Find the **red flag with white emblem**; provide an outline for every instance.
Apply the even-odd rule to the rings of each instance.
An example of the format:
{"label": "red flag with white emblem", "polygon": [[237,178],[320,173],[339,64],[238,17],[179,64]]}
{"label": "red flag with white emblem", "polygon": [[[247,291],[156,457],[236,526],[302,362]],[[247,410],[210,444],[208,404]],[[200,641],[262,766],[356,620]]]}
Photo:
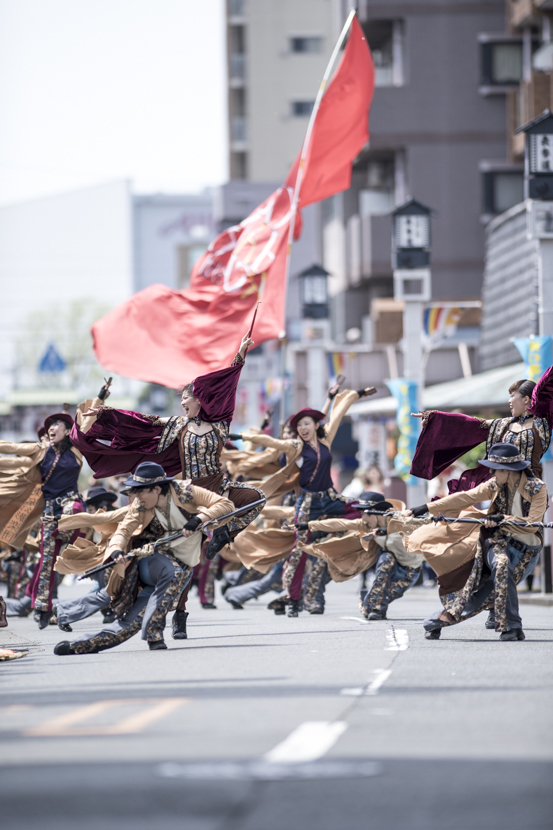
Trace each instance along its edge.
{"label": "red flag with white emblem", "polygon": [[[301,218],[295,209],[349,187],[352,161],[368,140],[368,116],[374,84],[374,70],[371,55],[359,23],[353,18],[350,35],[339,66],[312,120],[312,130],[284,185],[273,193],[241,223],[222,232],[194,265],[189,288],[180,292],[158,284],[142,290],[95,323],[92,330],[96,355],[102,366],[119,374],[172,387],[181,386],[196,376],[229,365],[249,325],[256,302],[262,300],[253,337],[257,344],[281,336],[285,323],[285,290],[290,223],[294,217],[294,238],[299,237]],[[297,189],[300,156],[304,157],[301,186]]]}

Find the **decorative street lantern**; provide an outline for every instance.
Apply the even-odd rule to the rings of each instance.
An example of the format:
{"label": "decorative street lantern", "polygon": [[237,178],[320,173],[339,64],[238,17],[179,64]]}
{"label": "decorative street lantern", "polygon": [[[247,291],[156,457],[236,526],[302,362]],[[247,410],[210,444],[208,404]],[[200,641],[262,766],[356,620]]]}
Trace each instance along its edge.
{"label": "decorative street lantern", "polygon": [[546,109],[543,113],[532,121],[517,129],[516,133],[522,132],[526,133],[525,160],[525,198],[541,200],[553,200],[553,116],[550,110]]}
{"label": "decorative street lantern", "polygon": [[414,199],[410,199],[403,205],[397,208],[392,212],[393,220],[392,249],[392,264],[394,269],[413,268],[425,268],[429,266],[430,260],[430,209]]}
{"label": "decorative street lantern", "polygon": [[325,319],[329,317],[328,304],[328,292],[327,281],[329,274],[325,269],[318,265],[314,264],[299,274],[301,294],[302,312],[302,317],[309,319]]}

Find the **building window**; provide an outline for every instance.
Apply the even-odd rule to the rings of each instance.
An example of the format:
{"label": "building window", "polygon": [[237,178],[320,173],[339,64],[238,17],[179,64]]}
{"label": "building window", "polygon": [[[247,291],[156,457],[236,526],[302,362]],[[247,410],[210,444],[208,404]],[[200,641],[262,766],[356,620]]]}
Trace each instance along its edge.
{"label": "building window", "polygon": [[208,244],[195,244],[191,245],[181,245],[177,247],[178,288],[182,290],[188,287],[190,282],[190,278],[193,266],[198,259],[205,253]]}
{"label": "building window", "polygon": [[393,156],[384,156],[380,158],[369,159],[367,163],[364,186],[359,190],[359,214],[363,216],[387,214],[395,207],[395,160]]}
{"label": "building window", "polygon": [[247,152],[231,152],[230,157],[230,176],[231,180],[246,180],[248,177],[248,167]]}
{"label": "building window", "polygon": [[524,177],[522,171],[490,171],[483,173],[484,214],[499,214],[520,203],[524,198]]}
{"label": "building window", "polygon": [[323,37],[313,36],[307,36],[303,37],[294,37],[290,38],[290,51],[294,53],[319,53],[322,51],[323,41]]}
{"label": "building window", "polygon": [[375,86],[399,86],[404,84],[403,71],[403,24],[401,20],[369,20],[363,26],[366,37],[372,53],[375,69]]}
{"label": "building window", "polygon": [[314,101],[292,101],[291,104],[291,109],[293,117],[309,117],[311,114],[314,105]]}
{"label": "building window", "polygon": [[481,82],[482,86],[507,85],[517,85],[522,78],[522,63],[523,57],[521,41],[496,41],[481,43]]}

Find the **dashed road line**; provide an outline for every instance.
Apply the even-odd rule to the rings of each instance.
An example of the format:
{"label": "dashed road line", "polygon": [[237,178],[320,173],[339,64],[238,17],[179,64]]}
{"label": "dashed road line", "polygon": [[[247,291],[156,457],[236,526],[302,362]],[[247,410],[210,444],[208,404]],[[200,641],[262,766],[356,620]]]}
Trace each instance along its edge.
{"label": "dashed road line", "polygon": [[272,763],[295,763],[315,761],[325,755],[347,729],[348,723],[341,721],[330,722],[326,721],[309,721],[301,724],[284,740],[263,756],[263,760]]}

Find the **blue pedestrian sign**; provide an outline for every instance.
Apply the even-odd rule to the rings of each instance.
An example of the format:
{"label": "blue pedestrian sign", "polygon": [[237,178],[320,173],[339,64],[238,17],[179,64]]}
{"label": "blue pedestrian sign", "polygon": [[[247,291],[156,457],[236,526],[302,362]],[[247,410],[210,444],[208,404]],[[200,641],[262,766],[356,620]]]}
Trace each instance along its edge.
{"label": "blue pedestrian sign", "polygon": [[48,345],[48,347],[39,362],[38,368],[39,372],[46,373],[56,373],[64,371],[66,369],[67,365],[52,343]]}

